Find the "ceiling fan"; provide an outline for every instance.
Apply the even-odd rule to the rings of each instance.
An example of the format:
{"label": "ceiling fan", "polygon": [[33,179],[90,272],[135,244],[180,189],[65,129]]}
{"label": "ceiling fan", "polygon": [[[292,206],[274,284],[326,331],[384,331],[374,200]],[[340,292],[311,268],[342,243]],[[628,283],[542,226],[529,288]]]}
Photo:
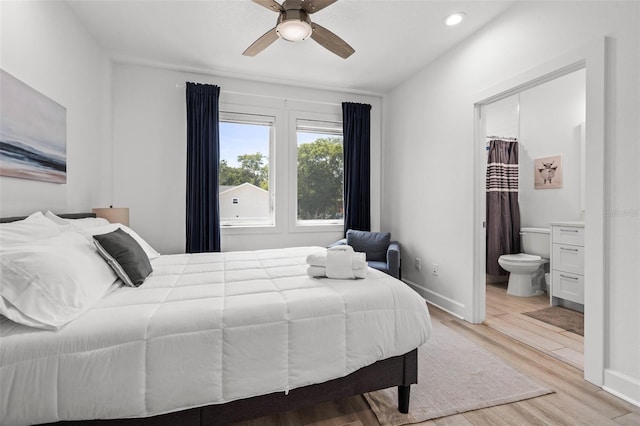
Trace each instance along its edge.
{"label": "ceiling fan", "polygon": [[317,12],[332,4],[338,0],[285,0],[282,5],[273,0],[252,0],[256,3],[279,14],[276,26],[260,37],[242,53],[246,56],[255,56],[279,38],[293,42],[303,40],[310,37],[322,46],[339,56],[345,59],[355,52],[352,47],[339,37],[327,29],[311,21],[309,15]]}

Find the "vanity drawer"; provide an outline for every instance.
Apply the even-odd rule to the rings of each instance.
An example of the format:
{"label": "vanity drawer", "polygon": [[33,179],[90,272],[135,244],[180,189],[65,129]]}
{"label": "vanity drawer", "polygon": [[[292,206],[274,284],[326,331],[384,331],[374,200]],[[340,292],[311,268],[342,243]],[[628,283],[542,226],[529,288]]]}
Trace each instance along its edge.
{"label": "vanity drawer", "polygon": [[553,244],[553,262],[552,269],[562,271],[578,274],[584,274],[584,247],[564,244]]}
{"label": "vanity drawer", "polygon": [[552,279],[552,289],[553,296],[577,303],[584,304],[584,277],[580,275],[553,270]]}
{"label": "vanity drawer", "polygon": [[576,245],[580,246],[584,246],[584,227],[566,226],[562,226],[558,225],[551,228],[553,233],[552,238],[553,243]]}

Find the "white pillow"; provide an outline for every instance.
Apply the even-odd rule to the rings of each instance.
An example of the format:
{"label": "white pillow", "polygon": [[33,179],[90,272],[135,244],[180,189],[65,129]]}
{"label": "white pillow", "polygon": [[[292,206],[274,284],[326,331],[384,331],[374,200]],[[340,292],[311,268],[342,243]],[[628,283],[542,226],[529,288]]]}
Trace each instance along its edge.
{"label": "white pillow", "polygon": [[64,228],[48,219],[40,212],[35,212],[23,220],[0,224],[0,247],[10,246],[14,244],[18,244],[29,243],[40,239],[52,237],[60,234]]}
{"label": "white pillow", "polygon": [[81,233],[93,244],[93,235],[98,235],[112,232],[119,228],[120,228],[134,238],[143,249],[150,261],[161,256],[161,254],[151,247],[146,241],[130,228],[122,224],[116,223],[85,229],[77,229]]}
{"label": "white pillow", "polygon": [[47,218],[59,225],[70,225],[76,228],[85,229],[102,226],[108,225],[109,221],[103,218],[92,218],[68,219],[62,218],[56,215],[50,211],[48,211],[43,215]]}
{"label": "white pillow", "polygon": [[13,321],[29,326],[48,329],[57,329],[73,320],[90,308],[111,289],[117,277],[113,271],[95,249],[82,235],[72,231],[65,231],[56,236],[29,244],[23,244],[5,248],[0,251],[0,259],[2,282],[0,289],[0,313]]}

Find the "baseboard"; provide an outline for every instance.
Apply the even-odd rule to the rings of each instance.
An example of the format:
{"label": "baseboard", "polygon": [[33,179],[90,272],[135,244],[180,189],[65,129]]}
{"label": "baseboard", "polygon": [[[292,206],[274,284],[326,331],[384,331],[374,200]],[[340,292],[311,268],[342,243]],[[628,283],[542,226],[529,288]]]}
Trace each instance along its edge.
{"label": "baseboard", "polygon": [[640,381],[631,377],[610,369],[605,369],[604,374],[604,383],[602,389],[636,406],[640,407]]}
{"label": "baseboard", "polygon": [[427,289],[409,280],[403,279],[402,281],[409,285],[429,303],[460,319],[464,319],[465,309],[465,305],[444,296],[440,294]]}

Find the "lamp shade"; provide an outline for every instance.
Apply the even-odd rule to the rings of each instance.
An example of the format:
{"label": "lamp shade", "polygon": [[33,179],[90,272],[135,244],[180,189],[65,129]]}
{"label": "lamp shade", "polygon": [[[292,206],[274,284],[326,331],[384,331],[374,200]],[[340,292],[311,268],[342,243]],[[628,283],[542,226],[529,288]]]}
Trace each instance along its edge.
{"label": "lamp shade", "polygon": [[278,22],[276,26],[276,33],[285,40],[293,42],[304,40],[312,34],[313,30],[308,14],[303,9],[288,9],[281,13],[278,18]]}
{"label": "lamp shade", "polygon": [[111,207],[107,208],[93,208],[92,212],[96,214],[96,217],[103,218],[107,220],[111,223],[120,223],[126,226],[130,225],[129,224],[129,208],[116,208]]}
{"label": "lamp shade", "polygon": [[311,35],[312,31],[311,25],[307,22],[302,20],[294,19],[290,19],[282,22],[277,25],[276,30],[279,36],[288,41],[301,41],[307,38]]}

